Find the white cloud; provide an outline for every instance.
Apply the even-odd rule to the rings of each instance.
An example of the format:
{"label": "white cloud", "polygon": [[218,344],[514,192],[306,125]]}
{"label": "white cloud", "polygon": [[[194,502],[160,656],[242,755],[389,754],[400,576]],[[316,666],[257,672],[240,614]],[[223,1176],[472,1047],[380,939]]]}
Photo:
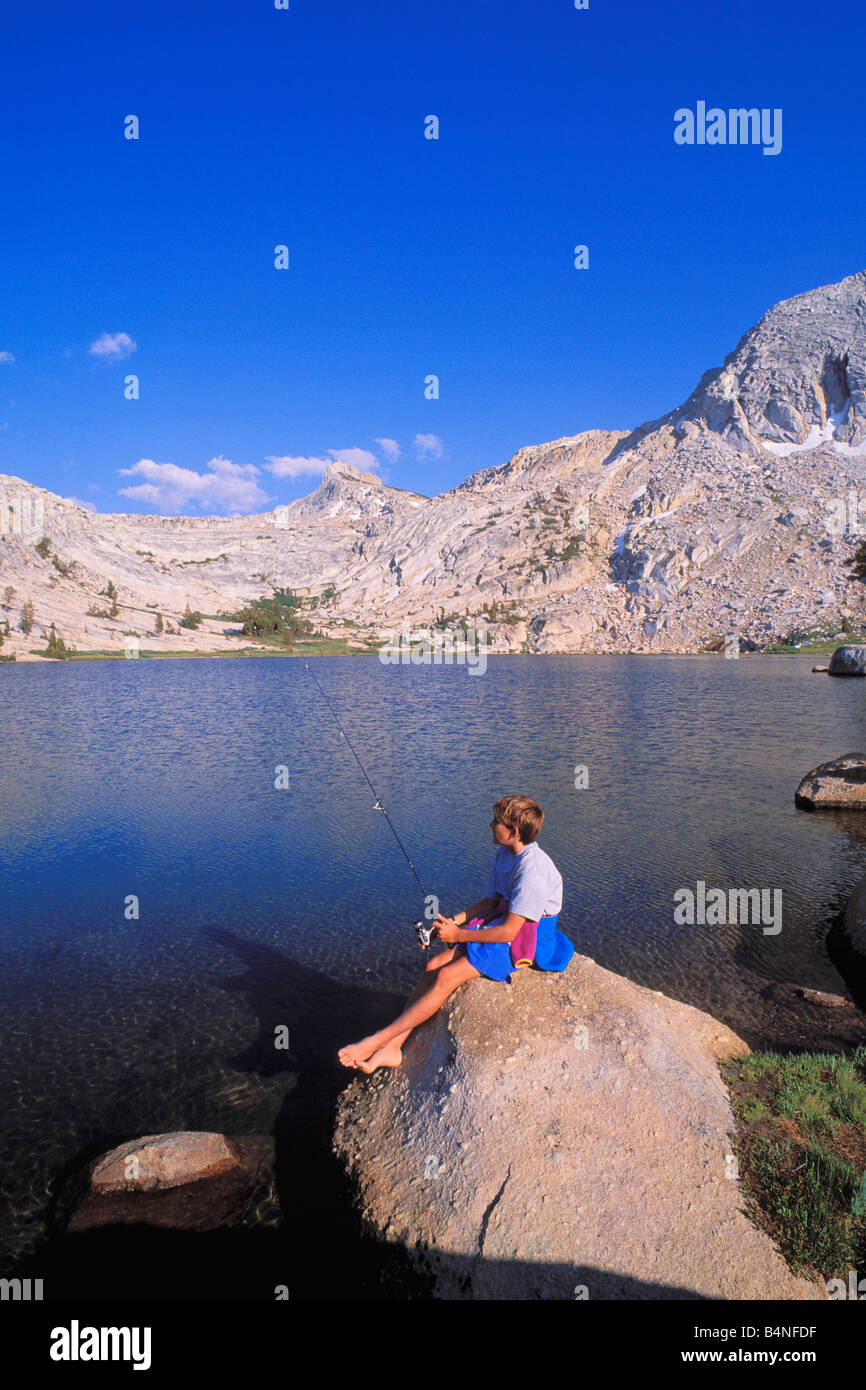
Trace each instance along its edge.
{"label": "white cloud", "polygon": [[268,470],[274,477],[294,479],[302,476],[321,475],[332,460],[325,458],[294,456],[267,456]]}
{"label": "white cloud", "polygon": [[89,354],[102,360],[109,361],[117,361],[122,360],[132,354],[138,348],[136,343],[125,331],[113,334],[104,333],[90,345]]}
{"label": "white cloud", "polygon": [[119,489],[119,495],[152,504],[164,513],[176,512],[193,503],[233,515],[242,514],[264,509],[270,499],[255,480],[260,471],[253,465],[240,465],[220,456],[210,460],[202,473],[170,463],[158,463],[148,459],[141,459],[131,468],[118,470],[121,475],[142,477],[148,481],[131,487]]}
{"label": "white cloud", "polygon": [[387,460],[391,462],[395,461],[400,455],[400,449],[399,444],[395,440],[387,438],[378,438],[374,440],[380,447]]}
{"label": "white cloud", "polygon": [[381,467],[380,462],[372,452],[356,447],[346,449],[326,451],[335,462],[341,461],[352,465],[362,472],[377,472]]}
{"label": "white cloud", "polygon": [[0,352],[0,363],[14,363],[15,359],[14,355],[10,352],[4,350]]}
{"label": "white cloud", "polygon": [[413,442],[418,458],[429,456],[437,458],[441,457],[444,451],[444,443],[442,439],[434,434],[415,434]]}
{"label": "white cloud", "polygon": [[294,479],[304,476],[321,476],[332,463],[340,461],[352,465],[362,472],[380,472],[381,463],[372,452],[356,447],[341,450],[333,449],[325,450],[325,457],[285,456],[267,456],[267,471],[277,478]]}

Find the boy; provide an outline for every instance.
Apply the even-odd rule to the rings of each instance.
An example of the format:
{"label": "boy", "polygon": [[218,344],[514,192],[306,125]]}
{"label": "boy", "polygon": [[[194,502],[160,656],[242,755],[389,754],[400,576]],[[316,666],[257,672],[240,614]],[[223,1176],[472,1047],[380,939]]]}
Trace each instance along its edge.
{"label": "boy", "polygon": [[514,970],[534,964],[544,970],[563,971],[574,953],[573,944],[555,928],[562,901],[562,878],[550,858],[536,843],[545,813],[530,797],[511,795],[496,801],[490,825],[497,851],[484,899],[450,919],[439,915],[435,924],[437,936],[450,948],[431,958],[403,1013],[388,1027],[339,1051],[340,1063],[369,1073],[381,1066],[398,1066],[402,1059],[402,1046],[412,1029],[433,1015],[459,985],[482,976],[499,981],[509,980]]}

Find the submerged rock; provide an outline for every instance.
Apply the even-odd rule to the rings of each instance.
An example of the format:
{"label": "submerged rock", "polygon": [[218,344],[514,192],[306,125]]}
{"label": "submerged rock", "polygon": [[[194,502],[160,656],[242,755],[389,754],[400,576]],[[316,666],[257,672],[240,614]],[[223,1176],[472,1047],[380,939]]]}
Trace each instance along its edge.
{"label": "submerged rock", "polygon": [[750,1051],[739,1036],[703,1012],[643,988],[577,955],[564,975],[522,971],[508,987],[481,980],[461,989],[407,1044],[401,1069],[352,1080],[339,1101],[333,1148],[355,1180],[364,1225],[379,1237],[406,1246],[415,1269],[429,1275],[436,1298],[451,1300],[691,1299],[823,1299],[824,1284],[795,1278],[770,1239],[747,1219],[731,1153],[732,1111],[716,1060]]}
{"label": "submerged rock", "polygon": [[866,753],[853,752],[817,766],[803,777],[795,791],[795,805],[805,809],[866,809]]}
{"label": "submerged rock", "polygon": [[113,1223],[141,1223],[178,1229],[205,1230],[237,1224],[270,1176],[274,1157],[273,1140],[257,1136],[230,1136],[207,1132],[173,1132],[130,1140],[92,1162],[70,1182],[61,1202],[62,1224],[72,1232]]}
{"label": "submerged rock", "polygon": [[832,654],[829,665],[829,674],[837,676],[852,676],[866,677],[866,645],[846,644],[836,649]]}
{"label": "submerged rock", "polygon": [[849,1006],[851,1001],[844,996],[800,986],[796,992],[807,1002],[824,1007],[840,1007]]}

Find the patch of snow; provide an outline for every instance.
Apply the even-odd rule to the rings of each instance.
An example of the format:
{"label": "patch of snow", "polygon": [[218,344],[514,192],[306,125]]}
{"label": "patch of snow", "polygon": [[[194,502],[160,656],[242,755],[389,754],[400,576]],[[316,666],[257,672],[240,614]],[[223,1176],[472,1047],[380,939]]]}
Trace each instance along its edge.
{"label": "patch of snow", "polygon": [[647,489],[647,485],[643,485],[631,495],[628,502],[633,502],[645,494]]}
{"label": "patch of snow", "polygon": [[830,444],[836,452],[848,457],[857,457],[866,455],[866,444],[853,446],[836,439],[836,434],[847,418],[850,402],[849,397],[838,412],[831,412],[826,423],[820,427],[813,424],[806,440],[799,444],[781,444],[777,442],[760,439],[762,446],[777,456],[786,457],[792,454],[807,452],[824,444]]}

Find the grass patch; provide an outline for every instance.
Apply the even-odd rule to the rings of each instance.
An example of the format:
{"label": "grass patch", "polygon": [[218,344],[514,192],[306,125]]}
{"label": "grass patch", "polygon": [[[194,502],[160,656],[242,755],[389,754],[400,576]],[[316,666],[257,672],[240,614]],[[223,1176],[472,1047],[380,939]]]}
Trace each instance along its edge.
{"label": "grass patch", "polygon": [[846,644],[859,644],[866,641],[866,636],[856,630],[857,625],[850,619],[843,619],[838,626],[832,623],[814,624],[808,628],[802,627],[794,628],[777,642],[763,649],[770,654],[783,654],[798,653],[806,655],[829,655],[840,646]]}
{"label": "grass patch", "polygon": [[763,650],[768,654],[830,655],[841,646],[849,643],[856,645],[866,643],[866,634],[847,636],[841,639],[808,639],[798,642],[780,642],[768,646]]}
{"label": "grass patch", "polygon": [[728,1086],[737,1127],[734,1143],[739,1163],[741,1187],[750,1219],[773,1238],[795,1274],[823,1278],[846,1277],[851,1269],[866,1273],[866,1045],[850,1056],[831,1054],[793,1054],[757,1053],[720,1063],[721,1073]]}
{"label": "grass patch", "polygon": [[[162,650],[140,648],[136,658],[128,658],[122,648],[70,652],[66,659],[71,661],[92,660],[169,659],[191,659],[251,657],[282,657],[332,655],[362,656],[375,654],[379,651],[381,644],[378,639],[363,647],[353,644],[342,638],[307,637],[293,640],[291,649],[287,650],[276,641],[262,641],[256,638],[256,645],[241,644],[228,650],[206,651]],[[32,649],[32,655],[45,656],[44,650]]]}

